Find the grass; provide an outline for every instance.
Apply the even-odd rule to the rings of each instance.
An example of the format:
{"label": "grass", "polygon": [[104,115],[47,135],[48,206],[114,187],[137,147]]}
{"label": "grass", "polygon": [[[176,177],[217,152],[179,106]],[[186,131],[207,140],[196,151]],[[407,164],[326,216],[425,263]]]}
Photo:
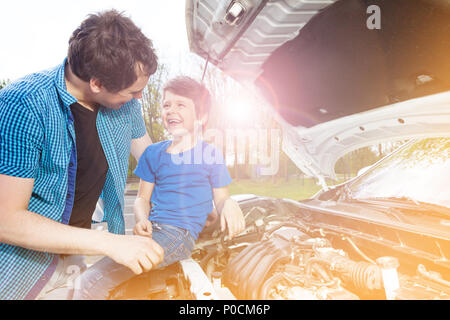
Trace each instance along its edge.
{"label": "grass", "polygon": [[[306,199],[312,196],[322,188],[317,184],[315,179],[309,178],[301,179],[295,178],[291,178],[288,180],[284,179],[278,179],[274,181],[270,178],[266,179],[246,179],[234,180],[228,187],[229,191],[231,195],[238,194],[253,194],[263,196],[267,196],[275,198],[284,198],[296,200],[301,200]],[[133,183],[128,185],[127,190],[138,190],[138,183]]]}

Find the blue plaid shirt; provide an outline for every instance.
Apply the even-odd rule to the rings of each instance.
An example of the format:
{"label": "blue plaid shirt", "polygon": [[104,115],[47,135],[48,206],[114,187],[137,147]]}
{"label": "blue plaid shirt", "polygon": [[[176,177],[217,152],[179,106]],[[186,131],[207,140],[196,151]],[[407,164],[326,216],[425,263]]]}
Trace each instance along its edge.
{"label": "blue plaid shirt", "polygon": [[[63,63],[55,68],[26,76],[0,91],[0,174],[18,177],[35,179],[28,210],[62,223],[68,224],[72,208],[75,188],[76,158],[75,132],[70,106],[77,100],[66,91],[64,72],[66,59]],[[146,131],[139,102],[134,99],[117,110],[100,108],[96,122],[99,136],[109,167],[101,196],[104,202],[104,221],[108,223],[109,232],[120,234],[125,232],[123,212],[124,204],[124,192],[128,170],[128,163],[131,141],[144,135]],[[0,299],[33,299],[48,281],[56,266],[58,255],[30,250],[16,246],[0,243]]]}

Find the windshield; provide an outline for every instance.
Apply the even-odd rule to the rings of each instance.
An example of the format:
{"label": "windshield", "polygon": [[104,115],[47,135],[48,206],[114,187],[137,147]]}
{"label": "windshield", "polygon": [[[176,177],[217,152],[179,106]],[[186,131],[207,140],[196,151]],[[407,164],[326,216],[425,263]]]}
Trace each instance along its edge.
{"label": "windshield", "polygon": [[405,198],[417,201],[435,204],[450,208],[450,138],[435,138],[431,139],[425,139],[409,143],[399,151],[379,163],[365,173],[348,187],[352,198],[361,200],[365,199],[382,198]]}

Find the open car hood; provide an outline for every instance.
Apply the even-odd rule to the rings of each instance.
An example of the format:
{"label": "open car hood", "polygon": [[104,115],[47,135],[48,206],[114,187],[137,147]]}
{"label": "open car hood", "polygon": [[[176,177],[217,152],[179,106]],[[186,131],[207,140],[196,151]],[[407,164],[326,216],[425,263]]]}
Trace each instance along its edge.
{"label": "open car hood", "polygon": [[376,8],[370,7],[374,1],[360,0],[338,0],[314,1],[292,0],[186,0],[186,24],[191,51],[198,54],[265,99],[273,110],[284,131],[283,150],[305,174],[316,177],[323,183],[325,177],[335,178],[334,166],[337,160],[350,151],[388,140],[450,135],[450,17],[450,2],[445,0],[378,0]]}

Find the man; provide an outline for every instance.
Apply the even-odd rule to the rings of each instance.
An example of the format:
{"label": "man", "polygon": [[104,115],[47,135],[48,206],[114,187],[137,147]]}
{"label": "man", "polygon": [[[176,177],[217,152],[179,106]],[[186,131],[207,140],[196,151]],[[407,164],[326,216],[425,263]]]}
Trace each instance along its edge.
{"label": "man", "polygon": [[[51,291],[49,279],[55,279],[54,271],[64,272],[66,255],[105,255],[129,268],[136,274],[149,270],[160,262],[164,252],[156,242],[146,237],[124,235],[123,200],[130,151],[137,159],[151,142],[146,132],[138,102],[151,74],[156,71],[157,61],[150,40],[143,35],[130,19],[112,10],[89,16],[70,37],[68,55],[62,65],[50,70],[29,75],[4,88],[0,94],[0,299],[33,299]],[[109,233],[90,229],[92,214],[99,196],[104,200],[104,219],[108,224]]]}

